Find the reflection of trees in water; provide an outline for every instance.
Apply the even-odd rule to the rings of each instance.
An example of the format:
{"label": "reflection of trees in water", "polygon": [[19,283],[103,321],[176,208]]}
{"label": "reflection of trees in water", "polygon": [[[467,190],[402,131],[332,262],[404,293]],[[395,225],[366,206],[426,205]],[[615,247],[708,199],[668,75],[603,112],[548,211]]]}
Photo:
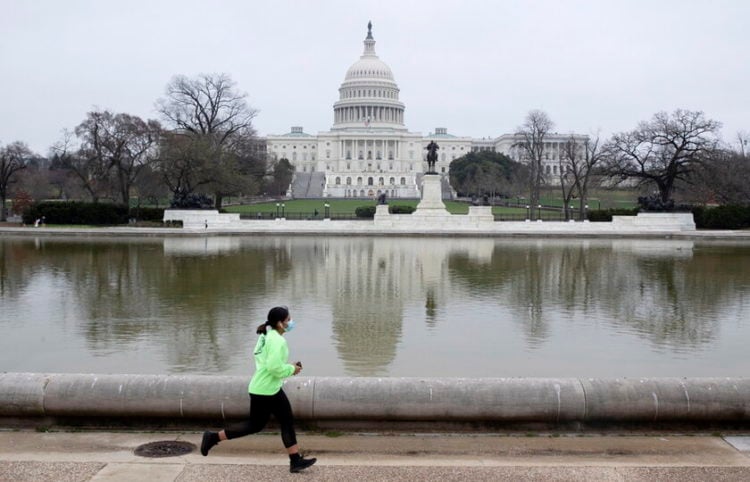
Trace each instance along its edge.
{"label": "reflection of trees in water", "polygon": [[547,242],[536,240],[498,241],[490,261],[486,263],[471,261],[464,255],[453,255],[448,259],[451,276],[468,289],[498,299],[505,299],[514,310],[527,335],[530,346],[535,346],[548,338],[550,328],[545,313],[563,311],[569,319],[585,316],[597,317],[599,312],[608,315],[613,324],[625,327],[659,346],[669,346],[675,349],[698,346],[710,342],[719,330],[718,314],[733,310],[736,305],[734,286],[747,286],[750,279],[750,258],[747,247],[735,247],[731,249],[698,249],[693,253],[692,242],[677,243],[639,240]]}
{"label": "reflection of trees in water", "polygon": [[248,320],[244,314],[253,309],[262,296],[266,283],[273,284],[289,274],[291,263],[288,251],[271,246],[245,249],[208,256],[164,256],[160,240],[145,240],[128,241],[119,239],[88,241],[44,240],[37,249],[27,243],[25,271],[64,279],[70,295],[85,316],[80,326],[91,350],[122,351],[129,346],[134,350],[143,342],[160,342],[168,360],[167,364],[177,370],[203,370],[213,372],[225,370],[238,351],[248,351],[253,338],[244,339],[234,336],[239,330],[254,334],[254,327],[263,320]]}

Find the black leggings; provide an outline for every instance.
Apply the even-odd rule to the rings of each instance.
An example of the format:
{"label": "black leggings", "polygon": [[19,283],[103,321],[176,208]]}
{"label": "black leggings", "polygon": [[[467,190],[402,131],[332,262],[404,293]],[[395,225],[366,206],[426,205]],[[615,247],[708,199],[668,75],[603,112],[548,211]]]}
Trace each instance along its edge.
{"label": "black leggings", "polygon": [[270,396],[250,394],[250,412],[249,419],[229,429],[224,429],[228,440],[259,432],[265,427],[272,413],[281,426],[281,435],[284,446],[287,448],[297,444],[296,436],[294,428],[294,420],[291,406],[283,390],[280,389],[276,394]]}

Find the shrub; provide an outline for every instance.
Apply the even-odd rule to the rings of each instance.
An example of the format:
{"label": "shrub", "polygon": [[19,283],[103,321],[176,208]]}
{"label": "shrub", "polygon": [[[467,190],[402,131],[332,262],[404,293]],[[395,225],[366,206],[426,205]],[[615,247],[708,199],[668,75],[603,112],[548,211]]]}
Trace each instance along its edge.
{"label": "shrub", "polygon": [[705,207],[695,207],[692,211],[697,228],[702,229],[741,229],[750,227],[750,207],[734,205],[727,205],[709,208]]}
{"label": "shrub", "polygon": [[587,219],[592,222],[611,222],[613,216],[632,216],[637,215],[639,209],[625,209],[621,208],[619,209],[591,210],[587,211]]}
{"label": "shrub", "polygon": [[12,213],[16,215],[22,215],[24,211],[31,207],[33,204],[33,200],[31,196],[28,192],[23,190],[19,190],[12,204]]}
{"label": "shrub", "polygon": [[129,217],[134,218],[141,221],[156,221],[160,222],[163,220],[164,212],[164,208],[141,207],[130,208]]}
{"label": "shrub", "polygon": [[36,219],[44,219],[45,223],[52,224],[106,225],[126,224],[128,219],[128,209],[125,205],[69,201],[71,202],[41,202],[33,204],[23,214],[23,223],[32,225]]}
{"label": "shrub", "polygon": [[355,209],[355,215],[360,218],[374,218],[376,210],[376,206],[360,206]]}
{"label": "shrub", "polygon": [[415,207],[407,205],[389,205],[389,213],[394,214],[409,214],[413,213],[416,209]]}

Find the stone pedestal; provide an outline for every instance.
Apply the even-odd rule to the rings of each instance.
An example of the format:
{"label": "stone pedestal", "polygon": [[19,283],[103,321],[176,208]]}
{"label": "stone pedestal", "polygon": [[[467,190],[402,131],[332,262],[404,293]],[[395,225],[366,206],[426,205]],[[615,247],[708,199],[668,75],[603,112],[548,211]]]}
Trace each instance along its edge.
{"label": "stone pedestal", "polygon": [[443,216],[450,215],[446,209],[442,199],[441,180],[439,175],[433,174],[426,174],[423,178],[422,195],[421,200],[412,216]]}

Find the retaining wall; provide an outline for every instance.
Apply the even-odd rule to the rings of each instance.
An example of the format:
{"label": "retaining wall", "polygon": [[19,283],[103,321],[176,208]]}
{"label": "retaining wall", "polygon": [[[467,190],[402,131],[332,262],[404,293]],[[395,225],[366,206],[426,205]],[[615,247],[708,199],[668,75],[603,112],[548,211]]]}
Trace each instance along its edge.
{"label": "retaining wall", "polygon": [[[284,388],[292,404],[296,418],[316,424],[327,422],[369,422],[488,423],[495,425],[527,423],[553,426],[559,425],[696,424],[722,424],[745,425],[750,421],[750,378],[666,378],[632,379],[522,378],[391,378],[295,377],[288,380]],[[242,419],[248,412],[247,378],[231,376],[2,373],[0,377],[0,420],[64,420],[85,419],[91,426],[98,419],[123,423],[140,419],[169,420],[178,426],[181,420],[210,420],[215,421]]]}

